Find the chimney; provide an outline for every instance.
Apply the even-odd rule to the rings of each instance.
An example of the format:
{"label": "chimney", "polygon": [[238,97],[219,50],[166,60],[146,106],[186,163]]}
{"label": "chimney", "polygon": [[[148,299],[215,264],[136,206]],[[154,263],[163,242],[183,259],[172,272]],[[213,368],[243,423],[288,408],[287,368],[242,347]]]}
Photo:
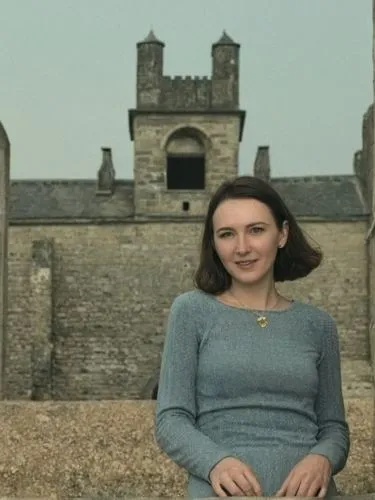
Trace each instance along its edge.
{"label": "chimney", "polygon": [[356,176],[361,177],[363,173],[362,173],[361,169],[362,163],[362,150],[357,150],[354,155],[353,160],[353,166],[354,172]]}
{"label": "chimney", "polygon": [[97,186],[97,194],[102,195],[109,195],[113,193],[115,180],[115,170],[113,165],[111,148],[103,147],[102,150],[102,163],[98,171]]}
{"label": "chimney", "polygon": [[269,183],[271,176],[270,160],[269,151],[269,146],[259,146],[257,152],[254,164],[254,176],[259,178]]}

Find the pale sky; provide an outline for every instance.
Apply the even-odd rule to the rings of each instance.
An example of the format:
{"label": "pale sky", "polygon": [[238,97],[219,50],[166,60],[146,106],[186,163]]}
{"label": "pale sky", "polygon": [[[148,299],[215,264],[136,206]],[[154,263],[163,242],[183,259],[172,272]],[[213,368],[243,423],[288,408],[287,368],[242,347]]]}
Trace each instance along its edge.
{"label": "pale sky", "polygon": [[240,156],[240,173],[251,173],[257,145],[269,145],[273,176],[291,176],[352,173],[353,153],[361,147],[361,130],[362,116],[372,100],[372,0],[64,0],[0,0],[0,119],[7,131],[12,145],[11,178],[95,178],[101,162],[101,146],[112,147],[117,178],[133,178],[133,146],[129,138],[127,110],[135,106],[136,62],[136,43],[146,36],[151,27],[165,44],[165,75],[211,75],[211,44],[219,39],[224,28],[241,46],[240,102],[247,115]]}

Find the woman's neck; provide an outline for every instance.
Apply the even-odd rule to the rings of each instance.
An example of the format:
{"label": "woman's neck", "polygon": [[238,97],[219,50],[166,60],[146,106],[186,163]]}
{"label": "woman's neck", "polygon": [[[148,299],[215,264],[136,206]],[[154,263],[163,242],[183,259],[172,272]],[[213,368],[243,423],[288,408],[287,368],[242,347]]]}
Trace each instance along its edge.
{"label": "woman's neck", "polygon": [[280,296],[277,291],[273,280],[252,285],[246,285],[241,283],[233,282],[231,287],[227,293],[237,301],[248,308],[262,310],[274,308],[277,304],[280,298]]}

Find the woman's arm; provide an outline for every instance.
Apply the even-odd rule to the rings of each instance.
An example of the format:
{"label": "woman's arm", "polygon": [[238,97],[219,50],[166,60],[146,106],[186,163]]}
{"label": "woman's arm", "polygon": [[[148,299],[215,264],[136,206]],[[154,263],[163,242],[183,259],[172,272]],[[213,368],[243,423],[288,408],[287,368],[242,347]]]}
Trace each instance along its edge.
{"label": "woman's arm", "polygon": [[350,444],[349,428],[345,418],[345,411],[342,390],[340,355],[338,335],[336,325],[332,318],[328,314],[322,331],[322,346],[321,355],[319,363],[319,386],[316,404],[316,411],[319,425],[318,442],[312,449],[310,453],[322,455],[328,458],[332,466],[333,475],[341,471],[345,466],[349,452]]}
{"label": "woman's arm", "polygon": [[196,413],[195,389],[198,360],[198,320],[201,315],[198,304],[190,292],[180,296],[173,302],[170,312],[162,360],[157,399],[155,433],[156,441],[164,452],[177,464],[192,474],[208,481],[211,469],[224,458],[231,455],[229,451],[215,443],[199,430],[195,425]]}

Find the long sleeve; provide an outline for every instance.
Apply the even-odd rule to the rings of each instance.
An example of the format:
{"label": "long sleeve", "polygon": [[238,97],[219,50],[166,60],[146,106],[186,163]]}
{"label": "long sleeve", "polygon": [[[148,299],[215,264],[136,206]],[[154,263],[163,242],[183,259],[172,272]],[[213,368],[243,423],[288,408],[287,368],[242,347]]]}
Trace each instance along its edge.
{"label": "long sleeve", "polygon": [[230,455],[229,451],[218,445],[201,432],[195,425],[196,412],[195,393],[195,383],[198,361],[198,342],[197,319],[199,315],[199,307],[189,294],[184,294],[177,298],[173,303],[170,311],[162,360],[158,391],[155,424],[155,438],[161,449],[177,464],[196,476],[208,481],[211,469],[222,459]]}
{"label": "long sleeve", "polygon": [[349,429],[345,417],[345,411],[342,390],[340,356],[338,335],[336,326],[332,318],[327,315],[322,332],[322,348],[319,365],[319,387],[316,405],[316,410],[319,428],[318,441],[316,445],[311,449],[311,453],[326,456],[330,461],[332,465],[333,475],[341,471],[344,467],[346,463],[350,446],[350,442]]}

